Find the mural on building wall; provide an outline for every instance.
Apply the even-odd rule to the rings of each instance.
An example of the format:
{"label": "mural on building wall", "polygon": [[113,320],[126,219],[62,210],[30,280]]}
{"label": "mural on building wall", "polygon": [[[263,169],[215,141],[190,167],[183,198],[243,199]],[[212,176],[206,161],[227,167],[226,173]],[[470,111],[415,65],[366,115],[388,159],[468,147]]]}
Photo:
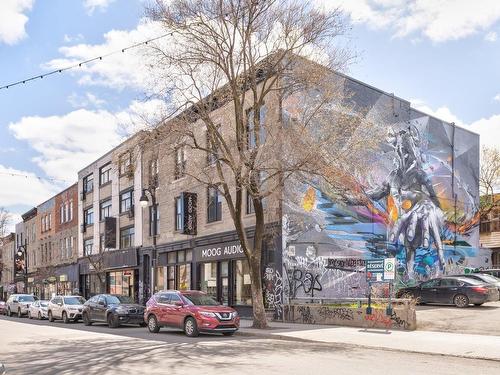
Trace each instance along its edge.
{"label": "mural on building wall", "polygon": [[[343,199],[333,197],[328,188],[314,181],[288,183],[283,214],[283,286],[285,298],[310,297],[325,297],[330,298],[366,296],[367,290],[364,271],[366,259],[393,257],[397,259],[397,286],[408,285],[444,274],[465,273],[477,268],[488,266],[488,250],[479,249],[478,177],[479,161],[479,136],[408,108],[406,120],[402,121],[394,113],[394,121],[388,121],[386,138],[380,140],[380,151],[369,161],[372,173],[359,181],[359,191]],[[378,285],[380,295],[386,292],[384,285]]]}

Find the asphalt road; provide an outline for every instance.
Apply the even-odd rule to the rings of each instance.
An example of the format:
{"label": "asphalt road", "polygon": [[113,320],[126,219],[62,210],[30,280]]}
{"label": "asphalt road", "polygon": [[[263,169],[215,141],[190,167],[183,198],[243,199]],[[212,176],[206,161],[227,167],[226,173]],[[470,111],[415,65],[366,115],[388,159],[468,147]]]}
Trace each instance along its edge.
{"label": "asphalt road", "polygon": [[456,374],[461,373],[500,374],[500,362],[431,355],[426,355],[373,349],[345,347],[333,344],[322,344],[241,337],[228,338],[217,336],[202,336],[196,339],[188,338],[181,334],[166,331],[157,335],[151,335],[144,328],[134,327],[111,329],[104,326],[85,327],[81,324],[50,323],[0,317],[0,361],[5,364],[7,375],[24,374],[193,374],[299,374],[345,374],[362,373],[392,375],[415,374]]}

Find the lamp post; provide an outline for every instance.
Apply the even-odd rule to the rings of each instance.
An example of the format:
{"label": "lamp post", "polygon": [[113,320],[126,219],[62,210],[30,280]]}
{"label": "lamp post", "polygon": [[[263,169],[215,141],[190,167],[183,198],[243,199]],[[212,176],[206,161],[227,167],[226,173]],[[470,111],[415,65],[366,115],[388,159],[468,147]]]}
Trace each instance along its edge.
{"label": "lamp post", "polygon": [[143,189],[142,194],[139,201],[141,207],[145,208],[149,206],[149,200],[146,193],[148,193],[151,197],[151,203],[152,205],[150,217],[150,221],[152,221],[152,235],[153,247],[151,257],[150,290],[150,294],[148,298],[154,294],[155,272],[156,258],[156,247],[157,241],[156,237],[158,233],[157,232],[157,215],[156,190],[154,186],[152,187]]}

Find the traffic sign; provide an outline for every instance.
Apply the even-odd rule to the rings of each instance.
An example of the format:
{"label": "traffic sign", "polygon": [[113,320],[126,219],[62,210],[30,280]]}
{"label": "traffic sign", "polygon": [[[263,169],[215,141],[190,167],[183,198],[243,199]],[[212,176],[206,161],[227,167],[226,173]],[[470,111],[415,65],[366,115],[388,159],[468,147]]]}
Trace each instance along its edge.
{"label": "traffic sign", "polygon": [[395,279],[396,258],[387,258],[385,259],[384,259],[383,280],[386,281],[391,281]]}
{"label": "traffic sign", "polygon": [[375,260],[366,260],[366,281],[369,282],[382,282],[383,280],[384,266],[384,260],[382,259],[377,259]]}

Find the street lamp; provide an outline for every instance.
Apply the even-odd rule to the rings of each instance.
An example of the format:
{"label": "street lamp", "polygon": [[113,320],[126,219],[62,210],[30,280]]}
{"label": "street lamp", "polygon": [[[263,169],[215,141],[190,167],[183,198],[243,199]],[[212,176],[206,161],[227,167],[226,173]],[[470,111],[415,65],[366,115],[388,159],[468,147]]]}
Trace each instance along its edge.
{"label": "street lamp", "polygon": [[157,216],[156,191],[154,185],[150,188],[145,188],[142,190],[142,194],[139,200],[139,203],[142,208],[146,208],[149,204],[149,200],[146,194],[146,191],[151,196],[151,200],[152,206],[150,216],[150,223],[153,225],[151,233],[152,236],[153,246],[151,257],[151,271],[150,278],[151,276],[150,285],[150,293],[152,297],[154,291],[155,275],[156,253],[157,220]]}
{"label": "street lamp", "polygon": [[144,208],[148,206],[149,202],[149,201],[146,194],[146,190],[144,188],[143,191],[139,201],[141,207]]}

